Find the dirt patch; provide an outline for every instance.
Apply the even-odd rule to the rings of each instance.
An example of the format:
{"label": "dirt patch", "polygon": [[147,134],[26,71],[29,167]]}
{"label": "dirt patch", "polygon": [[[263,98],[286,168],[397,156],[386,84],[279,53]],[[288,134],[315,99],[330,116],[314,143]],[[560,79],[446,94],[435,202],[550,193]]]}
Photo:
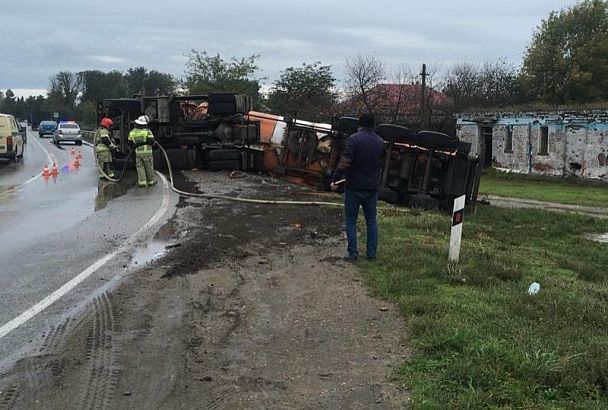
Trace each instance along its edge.
{"label": "dirt patch", "polygon": [[[343,251],[341,208],[252,205],[215,200],[182,199],[176,216],[160,235],[177,237],[181,245],[150,266],[131,275],[116,291],[99,297],[84,316],[68,322],[37,356],[21,361],[12,373],[1,378],[0,408],[206,408],[210,409],[305,408],[404,408],[408,393],[391,381],[395,371],[407,356],[405,325],[394,306],[368,296],[355,267],[339,259]],[[188,173],[188,178],[205,192],[274,199],[319,199],[314,192],[278,181],[255,177],[229,178],[226,174]]]}

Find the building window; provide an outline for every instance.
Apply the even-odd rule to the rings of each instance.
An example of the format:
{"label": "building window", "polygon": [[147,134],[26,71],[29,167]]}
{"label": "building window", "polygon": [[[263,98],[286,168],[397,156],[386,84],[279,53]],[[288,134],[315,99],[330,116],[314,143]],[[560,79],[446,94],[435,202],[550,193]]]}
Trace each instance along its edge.
{"label": "building window", "polygon": [[513,151],[513,128],[512,126],[508,126],[507,125],[506,130],[504,145],[504,152],[507,153],[512,153]]}
{"label": "building window", "polygon": [[541,155],[548,155],[548,148],[549,136],[548,127],[544,126],[540,128],[540,133],[539,150],[538,154]]}

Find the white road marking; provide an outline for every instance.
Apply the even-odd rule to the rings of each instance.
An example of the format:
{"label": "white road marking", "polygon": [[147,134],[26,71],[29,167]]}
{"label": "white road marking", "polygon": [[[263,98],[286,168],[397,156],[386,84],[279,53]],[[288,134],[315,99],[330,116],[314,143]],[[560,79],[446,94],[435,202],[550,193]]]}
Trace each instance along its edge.
{"label": "white road marking", "polygon": [[[29,139],[32,141],[33,140],[44,152],[46,156],[48,161],[47,162],[52,164],[53,162],[53,157],[42,145],[37,139],[38,138],[34,137]],[[40,173],[20,184],[18,185],[13,189],[18,190],[40,178],[43,175]]]}
{"label": "white road marking", "polygon": [[[13,195],[17,192],[21,191],[25,187],[31,183],[42,177],[42,173],[41,172],[36,175],[32,177],[24,182],[15,186],[4,192],[0,194],[0,198],[4,198]],[[42,144],[34,137],[29,140],[33,140],[44,152],[47,158],[47,165],[51,165],[57,162],[57,158],[42,146]]]}
{"label": "white road marking", "polygon": [[114,251],[92,264],[58,289],[34,305],[12,320],[0,327],[0,340],[9,333],[25,323],[50,306],[73,289],[112,259],[122,252],[126,251],[136,240],[138,236],[155,225],[168,210],[169,198],[169,192],[168,183],[165,177],[157,171],[157,172],[163,183],[163,195],[160,207],[148,222],[129,238],[129,240]]}

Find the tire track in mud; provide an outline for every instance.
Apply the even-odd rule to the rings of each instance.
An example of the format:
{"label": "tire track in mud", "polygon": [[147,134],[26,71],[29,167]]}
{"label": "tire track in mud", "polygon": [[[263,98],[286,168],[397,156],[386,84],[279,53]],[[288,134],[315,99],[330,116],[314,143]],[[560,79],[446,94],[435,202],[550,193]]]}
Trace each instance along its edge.
{"label": "tire track in mud", "polygon": [[[51,326],[42,343],[35,354],[23,362],[25,366],[22,371],[24,378],[22,382],[15,381],[11,384],[10,376],[20,373],[16,368],[7,373],[0,375],[0,379],[6,378],[10,387],[0,395],[0,409],[11,409],[17,407],[17,401],[21,399],[26,400],[33,400],[36,393],[51,377],[59,377],[63,376],[64,370],[64,363],[62,357],[64,346],[63,336],[66,332],[70,323],[70,319],[66,319],[59,326]],[[25,401],[22,405],[26,405]]]}
{"label": "tire track in mud", "polygon": [[211,392],[211,397],[206,406],[207,410],[212,410],[227,409],[231,399],[239,393],[239,390],[234,386],[223,386],[225,387],[220,387]]}
{"label": "tire track in mud", "polygon": [[[273,277],[267,273],[273,270],[275,263],[271,259],[255,255],[240,261],[231,261],[222,265],[225,276],[231,277],[232,281],[220,288],[214,287],[208,290],[208,303],[213,306],[213,312],[200,310],[197,313],[206,315],[212,314],[215,320],[221,321],[222,325],[216,334],[211,344],[204,347],[214,349],[229,345],[239,328],[245,324],[251,311],[243,305],[243,298],[249,299],[250,293],[255,294],[260,293],[260,282],[269,283]],[[278,408],[291,408],[287,402],[280,397],[279,391],[283,391],[287,388],[285,382],[272,380],[261,377],[242,376],[235,378],[227,378],[220,376],[212,385],[205,389],[209,397],[202,408],[213,410],[243,408],[261,408],[265,409]],[[221,364],[226,367],[231,367],[235,365],[234,358],[230,357]],[[207,316],[205,320],[210,321],[211,317]]]}
{"label": "tire track in mud", "polygon": [[13,383],[6,391],[2,391],[0,395],[0,410],[10,410],[14,408],[16,403],[20,396],[18,387],[17,383]]}
{"label": "tire track in mud", "polygon": [[93,301],[92,314],[89,325],[89,330],[86,342],[86,349],[85,360],[87,364],[87,371],[86,380],[82,386],[79,409],[102,409],[111,408],[115,393],[120,370],[118,366],[119,358],[119,349],[114,336],[117,331],[116,318],[114,308],[108,295],[104,293]]}
{"label": "tire track in mud", "polygon": [[[70,319],[66,319],[60,325],[51,327],[38,351],[37,355],[30,360],[24,372],[27,383],[28,396],[31,396],[48,381],[51,377],[58,378],[62,377],[64,373],[64,363],[63,356],[65,345],[65,341],[63,337],[67,330],[70,324]],[[51,360],[36,360],[47,357]]]}

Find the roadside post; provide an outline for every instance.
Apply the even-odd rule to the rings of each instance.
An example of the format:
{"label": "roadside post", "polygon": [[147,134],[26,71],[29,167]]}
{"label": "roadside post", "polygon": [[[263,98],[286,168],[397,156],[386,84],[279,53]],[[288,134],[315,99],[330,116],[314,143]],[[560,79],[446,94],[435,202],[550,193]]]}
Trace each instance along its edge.
{"label": "roadside post", "polygon": [[449,252],[449,262],[458,262],[460,253],[461,243],[462,230],[463,218],[465,202],[465,195],[462,195],[454,200],[452,224],[450,243]]}

